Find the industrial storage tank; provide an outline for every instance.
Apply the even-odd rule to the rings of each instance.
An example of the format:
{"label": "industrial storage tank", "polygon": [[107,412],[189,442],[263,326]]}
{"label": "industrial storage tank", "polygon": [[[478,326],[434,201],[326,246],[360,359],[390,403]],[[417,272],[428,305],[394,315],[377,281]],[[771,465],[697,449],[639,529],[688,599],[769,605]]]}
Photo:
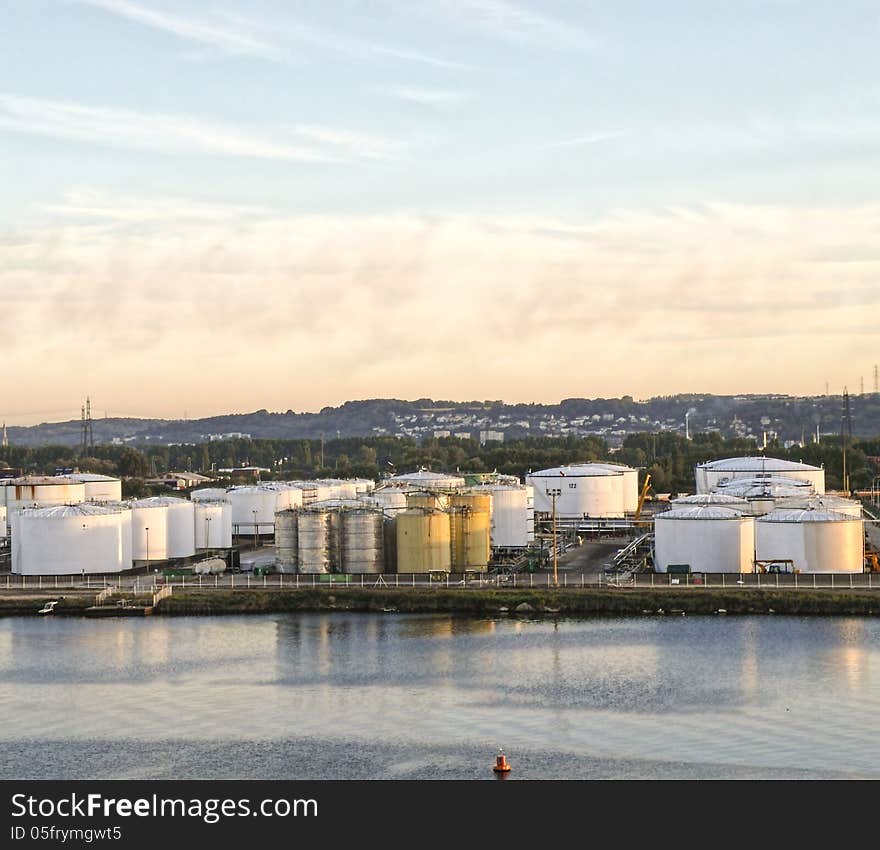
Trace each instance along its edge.
{"label": "industrial storage tank", "polygon": [[359,493],[357,484],[352,480],[330,479],[322,479],[315,482],[328,488],[330,492],[324,499],[356,499]]}
{"label": "industrial storage tank", "polygon": [[190,500],[195,502],[202,501],[219,501],[226,500],[227,496],[227,492],[225,488],[209,487],[193,490],[190,494]]}
{"label": "industrial storage tank", "polygon": [[443,493],[427,491],[410,490],[405,493],[406,508],[419,508],[433,510],[445,510],[449,505],[449,497]]}
{"label": "industrial storage tank", "polygon": [[151,505],[164,506],[166,510],[166,558],[190,557],[195,554],[196,543],[195,532],[195,504],[189,500],[167,496],[157,496],[138,500],[132,503],[133,510],[142,509]]}
{"label": "industrial storage tank", "polygon": [[706,462],[695,467],[695,481],[697,494],[711,492],[721,485],[737,479],[764,479],[782,477],[808,482],[817,493],[825,493],[825,474],[822,468],[803,463],[768,457],[738,457]]}
{"label": "industrial storage tank", "polygon": [[266,482],[258,485],[235,487],[226,492],[226,498],[231,503],[232,513],[233,534],[244,535],[273,533],[276,511],[299,507],[303,502],[304,493],[301,489],[286,482]]}
{"label": "industrial storage tank", "polygon": [[749,573],[754,571],[755,531],[755,519],[728,508],[711,506],[695,506],[673,509],[656,515],[654,529],[654,565],[657,572],[666,573],[671,565],[688,565],[691,572],[716,573]]}
{"label": "industrial storage tank", "polygon": [[807,499],[815,495],[812,482],[784,477],[769,477],[764,479],[755,479],[749,478],[735,479],[719,485],[715,492],[743,499],[749,504],[748,512],[756,516],[763,515],[772,511],[782,502],[790,498]]}
{"label": "industrial storage tank", "polygon": [[7,522],[11,523],[11,515],[26,507],[46,507],[76,504],[85,501],[85,484],[63,476],[27,476],[20,478],[3,481],[4,503],[7,509]]}
{"label": "industrial storage tank", "polygon": [[626,513],[635,513],[638,509],[640,490],[638,481],[639,473],[638,469],[622,464],[607,462],[596,462],[584,466],[603,467],[613,472],[620,472],[623,477],[622,487],[623,493],[623,508]]}
{"label": "industrial storage tank", "polygon": [[398,573],[426,573],[435,570],[449,572],[451,567],[450,516],[444,512],[415,508],[399,513],[396,518],[397,568]]}
{"label": "industrial storage tank", "polygon": [[369,493],[373,491],[375,487],[375,482],[370,479],[356,478],[351,480],[354,484],[358,495]]}
{"label": "industrial storage tank", "polygon": [[75,473],[62,477],[84,483],[84,500],[95,502],[120,502],[122,498],[122,482],[119,478],[93,473]]}
{"label": "industrial storage tank", "polygon": [[463,572],[467,570],[486,572],[491,554],[490,537],[490,513],[485,510],[474,510],[466,506],[452,506],[449,511],[451,552],[451,571],[456,572]]}
{"label": "industrial storage tank", "polygon": [[331,554],[331,525],[332,511],[308,508],[297,512],[297,550],[298,572],[306,574],[322,574],[331,572],[333,566]]}
{"label": "industrial storage tank", "polygon": [[168,506],[161,501],[157,501],[148,498],[131,502],[131,523],[132,557],[135,562],[145,561],[164,560],[168,558]]}
{"label": "industrial storage tank", "polygon": [[444,490],[453,490],[465,487],[465,480],[462,476],[446,473],[438,473],[425,470],[392,476],[384,481],[399,486],[407,486],[423,490],[439,489]]}
{"label": "industrial storage tank", "polygon": [[756,520],[756,559],[765,561],[788,560],[793,561],[793,569],[802,573],[860,573],[864,567],[864,522],[860,519],[824,509],[790,509],[780,508]]}
{"label": "industrial storage tank", "polygon": [[195,545],[197,550],[228,549],[232,547],[232,529],[231,506],[226,500],[198,500],[194,505]]}
{"label": "industrial storage tank", "polygon": [[779,500],[777,507],[781,508],[830,510],[850,517],[859,518],[863,517],[863,507],[859,501],[833,495],[827,493],[820,496],[816,495],[805,498],[792,497]]}
{"label": "industrial storage tank", "polygon": [[384,516],[381,510],[362,507],[342,511],[341,565],[343,573],[360,574],[378,574],[384,572]]}
{"label": "industrial storage tank", "polygon": [[533,538],[534,528],[534,510],[529,504],[530,488],[515,484],[484,484],[474,488],[477,492],[484,490],[492,495],[491,534],[491,544],[493,548],[508,549],[525,548],[530,541],[530,530]]}
{"label": "industrial storage tank", "polygon": [[724,507],[743,512],[749,512],[749,502],[745,499],[723,493],[707,493],[690,495],[674,499],[671,503],[672,509],[700,506],[709,506]]}
{"label": "industrial storage tank", "polygon": [[551,468],[528,474],[525,482],[534,487],[535,497],[534,507],[536,512],[551,513],[553,509],[552,494],[556,494],[556,515],[561,518],[600,518],[623,517],[625,512],[624,479],[623,469],[598,463],[594,464],[581,464]]}
{"label": "industrial storage tank", "polygon": [[323,501],[333,497],[333,489],[329,485],[319,483],[315,481],[291,481],[286,483],[290,486],[295,488],[301,491],[301,505],[308,506],[317,501]]}
{"label": "industrial storage tank", "polygon": [[7,515],[7,509],[5,505],[0,505],[0,537],[4,537],[8,536]]}
{"label": "industrial storage tank", "polygon": [[485,512],[491,516],[493,509],[493,501],[492,492],[478,487],[472,487],[465,491],[451,495],[449,498],[449,507],[467,507],[474,511]]}
{"label": "industrial storage tank", "polygon": [[381,507],[387,516],[391,516],[407,508],[406,491],[403,489],[395,487],[380,487],[367,494],[359,494],[359,500],[366,504]]}
{"label": "industrial storage tank", "polygon": [[77,505],[22,509],[13,519],[12,558],[12,573],[24,575],[64,575],[90,573],[115,573],[132,568],[131,529],[132,512],[120,508],[87,503]]}
{"label": "industrial storage tank", "polygon": [[279,573],[296,573],[298,569],[298,509],[288,509],[276,513],[275,529],[276,565]]}

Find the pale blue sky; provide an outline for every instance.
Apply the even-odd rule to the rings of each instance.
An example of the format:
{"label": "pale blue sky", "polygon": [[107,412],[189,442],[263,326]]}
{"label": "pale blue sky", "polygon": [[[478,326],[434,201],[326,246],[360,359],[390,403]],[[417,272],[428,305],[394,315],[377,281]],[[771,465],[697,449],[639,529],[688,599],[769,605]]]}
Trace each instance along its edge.
{"label": "pale blue sky", "polygon": [[[17,333],[9,339],[11,366],[29,379],[0,413],[10,422],[59,413],[90,391],[109,412],[180,415],[259,407],[313,409],[352,397],[399,395],[552,400],[569,395],[648,395],[680,391],[816,393],[870,375],[877,340],[869,315],[880,299],[877,196],[880,189],[880,8],[870,2],[622,2],[427,0],[198,2],[184,0],[0,0],[0,295]],[[196,355],[220,336],[241,353],[206,381]],[[314,350],[322,353],[307,380],[277,366]],[[462,335],[447,368],[434,370],[457,332]],[[172,372],[154,384],[146,360]],[[247,333],[264,327],[258,353]],[[651,347],[652,357],[612,356]],[[62,354],[63,369],[38,365]],[[20,329],[42,326],[39,342]]]}

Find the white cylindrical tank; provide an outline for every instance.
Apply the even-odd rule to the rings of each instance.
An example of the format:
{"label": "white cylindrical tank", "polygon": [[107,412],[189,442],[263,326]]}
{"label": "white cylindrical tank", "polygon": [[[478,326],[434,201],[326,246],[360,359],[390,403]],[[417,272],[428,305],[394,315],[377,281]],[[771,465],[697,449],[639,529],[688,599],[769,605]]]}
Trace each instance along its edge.
{"label": "white cylindrical tank", "polygon": [[359,492],[358,487],[356,482],[352,480],[328,479],[324,479],[316,482],[329,488],[331,494],[325,498],[336,499],[357,499]]}
{"label": "white cylindrical tank", "polygon": [[76,504],[85,501],[85,486],[83,482],[60,476],[29,476],[6,481],[3,491],[6,497],[7,521],[11,524],[11,515],[26,507],[46,507]]}
{"label": "white cylindrical tank", "polygon": [[119,478],[91,473],[75,473],[64,477],[74,481],[82,482],[84,486],[84,500],[95,502],[119,502],[122,498],[122,483]]}
{"label": "white cylindrical tank", "polygon": [[825,493],[825,478],[824,469],[803,463],[768,457],[739,457],[718,460],[700,464],[695,467],[695,481],[697,494],[711,492],[720,485],[740,478],[753,479],[763,479],[777,477],[782,477],[808,482],[817,493]]}
{"label": "white cylindrical tank", "polygon": [[654,530],[654,565],[657,572],[666,573],[671,565],[688,565],[691,572],[716,573],[748,573],[754,571],[755,531],[755,519],[728,508],[711,506],[695,506],[673,509],[656,515]]}
{"label": "white cylindrical tank", "polygon": [[802,573],[858,573],[864,570],[864,521],[858,518],[823,509],[790,509],[780,508],[756,520],[756,556],[758,560],[792,560],[794,569]]}
{"label": "white cylindrical tank", "polygon": [[730,508],[744,513],[749,511],[749,505],[748,500],[723,493],[708,493],[706,494],[695,494],[674,499],[670,504],[673,509],[701,506],[712,506]]}
{"label": "white cylindrical tank", "polygon": [[375,482],[370,479],[355,478],[357,479],[353,479],[358,495],[371,492],[375,487]]}
{"label": "white cylindrical tank", "polygon": [[265,482],[259,486],[276,492],[275,512],[297,508],[302,506],[303,502],[303,491],[298,487],[287,482]]}
{"label": "white cylindrical tank", "polygon": [[123,509],[94,504],[83,503],[78,505],[23,509],[13,518],[12,559],[12,572],[24,575],[59,575],[120,572],[132,567],[131,532],[132,512]]}
{"label": "white cylindrical tank", "polygon": [[135,561],[147,561],[164,560],[168,558],[168,508],[164,503],[148,498],[131,502],[131,518],[132,556]]}
{"label": "white cylindrical tank", "polygon": [[387,516],[393,516],[397,513],[406,509],[406,490],[402,488],[388,486],[376,488],[368,494],[363,494],[359,495],[359,500],[366,504],[381,507]]}
{"label": "white cylindrical tank", "polygon": [[233,533],[242,535],[255,534],[267,534],[274,531],[275,514],[277,511],[295,507],[302,497],[302,491],[288,485],[281,486],[273,481],[259,485],[236,487],[227,491],[226,498],[230,502],[232,514]]}
{"label": "white cylindrical tank", "polygon": [[291,481],[286,483],[290,486],[301,491],[301,506],[308,506],[317,501],[323,501],[333,497],[333,488],[326,484],[320,483],[316,481]]}
{"label": "white cylindrical tank", "polygon": [[229,503],[224,500],[213,501],[205,500],[200,500],[194,503],[194,523],[196,550],[221,549],[227,549],[232,547],[232,528],[231,507]]}
{"label": "white cylindrical tank", "polygon": [[227,492],[225,488],[208,487],[192,491],[189,498],[194,502],[203,501],[222,501],[227,499]]}
{"label": "white cylindrical tank", "polygon": [[492,493],[491,544],[493,548],[525,548],[530,541],[529,535],[530,529],[533,535],[533,506],[530,514],[528,488],[522,485],[508,484],[483,484],[471,489]]}
{"label": "white cylindrical tank", "polygon": [[832,511],[856,518],[861,518],[863,514],[862,502],[833,495],[827,494],[806,498],[800,498],[796,497],[780,499],[777,503],[777,507],[782,508],[805,509],[822,509]]}
{"label": "white cylindrical tank", "polygon": [[167,496],[157,496],[139,500],[133,503],[133,509],[142,509],[152,504],[166,507],[166,558],[177,558],[190,557],[195,554],[196,543],[195,532],[195,503],[186,499]]}
{"label": "white cylindrical tank", "polygon": [[551,513],[553,509],[553,494],[556,493],[556,515],[561,518],[602,518],[621,517],[625,514],[624,475],[622,469],[596,463],[565,466],[543,470],[527,475],[526,482],[535,488],[535,512]]}
{"label": "white cylindrical tank", "polygon": [[639,472],[638,469],[622,464],[607,462],[587,464],[583,466],[604,467],[612,471],[618,471],[622,473],[623,477],[623,499],[625,512],[630,513],[634,513],[637,511],[640,492],[638,481]]}
{"label": "white cylindrical tank", "polygon": [[384,481],[397,486],[410,486],[422,490],[440,489],[444,490],[457,489],[465,486],[465,479],[457,475],[446,473],[438,473],[425,470],[392,476]]}

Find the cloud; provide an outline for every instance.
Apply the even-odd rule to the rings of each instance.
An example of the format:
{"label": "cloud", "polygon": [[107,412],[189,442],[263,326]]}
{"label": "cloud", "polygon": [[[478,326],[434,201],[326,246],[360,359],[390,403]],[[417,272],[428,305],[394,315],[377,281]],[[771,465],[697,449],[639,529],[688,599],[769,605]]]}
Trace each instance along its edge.
{"label": "cloud", "polygon": [[87,373],[93,394],[112,398],[116,409],[148,409],[157,415],[217,409],[220,397],[232,408],[313,409],[349,398],[379,396],[551,400],[574,395],[651,395],[694,390],[806,392],[816,390],[814,376],[851,386],[874,361],[874,316],[880,307],[879,261],[838,264],[830,281],[827,255],[868,257],[880,226],[880,205],[812,208],[719,204],[661,210],[627,210],[580,220],[497,214],[294,215],[273,210],[166,198],[118,198],[83,188],[34,213],[17,231],[0,235],[0,291],[18,296],[5,300],[7,370],[20,377],[23,409],[37,409]]}
{"label": "cloud", "polygon": [[561,141],[548,143],[544,147],[576,147],[593,145],[601,142],[608,141],[625,136],[626,131],[601,131]]}
{"label": "cloud", "polygon": [[267,42],[249,35],[238,28],[225,28],[158,10],[126,0],[78,0],[81,4],[95,7],[145,26],[175,35],[180,38],[206,45],[234,55],[264,55],[277,56],[275,48]]}
{"label": "cloud", "polygon": [[173,14],[127,0],[77,0],[82,4],[95,7],[133,22],[234,56],[257,56],[277,62],[301,61],[303,57],[296,51],[303,46],[362,60],[373,60],[386,58],[451,70],[474,69],[472,66],[420,51],[364,40],[320,27],[289,16],[267,18],[249,17],[234,13],[224,15],[219,22],[205,21],[204,16],[196,17]]}
{"label": "cloud", "polygon": [[451,90],[408,86],[392,86],[379,90],[396,98],[421,105],[433,107],[441,107],[458,105],[467,99],[468,95],[464,92]]}
{"label": "cloud", "polygon": [[554,49],[579,50],[595,50],[598,46],[597,40],[577,25],[504,0],[454,0],[444,3],[438,3],[428,0],[417,4],[407,3],[401,7],[407,11],[415,11],[434,20],[440,19],[447,25],[478,32],[485,36],[517,45]]}
{"label": "cloud", "polygon": [[243,131],[231,124],[207,121],[185,116],[137,111],[34,98],[0,93],[0,127],[12,130],[56,138],[72,139],[102,145],[170,154],[204,154],[297,162],[326,163],[385,158],[400,146],[390,140],[333,128],[295,125],[289,130]]}

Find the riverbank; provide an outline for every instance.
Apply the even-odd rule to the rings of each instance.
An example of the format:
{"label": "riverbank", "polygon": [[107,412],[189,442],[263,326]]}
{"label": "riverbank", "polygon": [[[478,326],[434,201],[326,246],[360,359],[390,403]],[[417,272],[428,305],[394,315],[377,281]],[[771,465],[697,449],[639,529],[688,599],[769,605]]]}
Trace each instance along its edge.
{"label": "riverbank", "polygon": [[[880,615],[880,591],[861,590],[755,589],[691,588],[663,588],[624,589],[454,589],[406,588],[372,589],[332,589],[326,588],[213,590],[175,588],[173,595],[161,601],[153,613],[157,616],[211,616],[296,612],[347,611],[385,613],[446,613],[467,616],[538,616],[667,615],[766,614],[789,615]],[[18,591],[0,592],[0,616],[34,616],[43,603],[59,596]],[[76,593],[61,596],[55,615],[83,617],[85,609],[94,603],[94,594]],[[126,596],[132,603],[139,604],[139,597]]]}

